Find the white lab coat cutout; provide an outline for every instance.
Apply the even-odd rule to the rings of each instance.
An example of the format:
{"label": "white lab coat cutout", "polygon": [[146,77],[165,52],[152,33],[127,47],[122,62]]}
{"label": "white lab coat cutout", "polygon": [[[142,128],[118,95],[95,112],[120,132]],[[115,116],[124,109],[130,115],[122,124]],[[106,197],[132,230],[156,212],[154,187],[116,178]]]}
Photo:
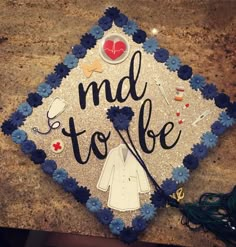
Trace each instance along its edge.
{"label": "white lab coat cutout", "polygon": [[150,191],[150,187],[147,176],[143,168],[132,154],[123,143],[118,146],[110,151],[107,157],[100,176],[97,186],[98,190],[107,191],[109,186],[110,188],[108,202],[108,207],[121,211],[136,210],[140,208],[140,204],[139,193],[147,193]]}

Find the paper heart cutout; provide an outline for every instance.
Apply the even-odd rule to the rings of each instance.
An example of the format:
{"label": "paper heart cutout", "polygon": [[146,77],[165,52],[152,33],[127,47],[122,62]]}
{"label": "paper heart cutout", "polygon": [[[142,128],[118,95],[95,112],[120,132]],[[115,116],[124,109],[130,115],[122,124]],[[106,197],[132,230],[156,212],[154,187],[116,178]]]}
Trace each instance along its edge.
{"label": "paper heart cutout", "polygon": [[116,42],[112,40],[106,40],[103,46],[103,49],[107,56],[111,58],[113,60],[115,60],[121,56],[126,50],[126,44],[122,41],[116,41]]}

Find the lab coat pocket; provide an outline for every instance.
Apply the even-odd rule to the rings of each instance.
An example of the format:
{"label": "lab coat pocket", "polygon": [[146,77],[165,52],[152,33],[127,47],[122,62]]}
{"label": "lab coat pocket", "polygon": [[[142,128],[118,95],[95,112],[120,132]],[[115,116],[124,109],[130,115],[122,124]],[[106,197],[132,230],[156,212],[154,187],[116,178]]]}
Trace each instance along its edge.
{"label": "lab coat pocket", "polygon": [[129,187],[133,194],[134,193],[138,193],[138,180],[136,176],[129,176]]}
{"label": "lab coat pocket", "polygon": [[137,177],[135,176],[129,176],[129,181],[131,182],[135,182],[136,184],[137,180]]}

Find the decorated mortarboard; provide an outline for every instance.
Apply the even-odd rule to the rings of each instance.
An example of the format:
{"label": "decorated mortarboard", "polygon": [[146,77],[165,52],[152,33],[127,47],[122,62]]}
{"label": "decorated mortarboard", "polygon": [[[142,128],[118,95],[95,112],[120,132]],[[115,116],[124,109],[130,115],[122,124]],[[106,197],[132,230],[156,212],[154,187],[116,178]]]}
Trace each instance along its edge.
{"label": "decorated mortarboard", "polygon": [[15,143],[19,144],[22,151],[67,193],[71,193],[77,201],[85,206],[98,220],[104,226],[126,243],[133,243],[144,230],[148,231],[148,225],[158,213],[159,208],[170,206],[180,209],[183,215],[183,222],[190,227],[194,225],[213,232],[222,240],[232,243],[236,242],[236,187],[229,194],[219,194],[209,193],[203,194],[197,203],[182,204],[181,200],[184,196],[183,185],[190,177],[191,173],[217,144],[222,134],[236,122],[236,105],[225,93],[219,93],[215,85],[207,82],[203,76],[194,74],[191,67],[182,63],[178,57],[169,53],[167,49],[163,48],[154,37],[147,37],[145,31],[141,30],[136,23],[123,14],[115,6],[107,9],[96,25],[81,37],[80,44],[75,45],[72,49],[38,87],[36,91],[29,94],[27,98],[1,127],[4,134],[10,136]]}

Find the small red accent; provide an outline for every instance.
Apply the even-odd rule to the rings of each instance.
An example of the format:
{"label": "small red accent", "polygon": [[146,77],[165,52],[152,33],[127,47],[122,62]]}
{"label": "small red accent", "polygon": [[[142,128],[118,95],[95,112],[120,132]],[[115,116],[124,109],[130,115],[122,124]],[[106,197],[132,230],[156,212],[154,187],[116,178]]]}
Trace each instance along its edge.
{"label": "small red accent", "polygon": [[62,149],[60,142],[56,142],[58,143],[53,144],[54,150],[57,151],[61,149]]}
{"label": "small red accent", "polygon": [[185,90],[182,88],[176,88],[176,90],[180,92],[184,92]]}
{"label": "small red accent", "polygon": [[178,110],[176,113],[177,118],[178,117],[180,116],[180,112]]}
{"label": "small red accent", "polygon": [[184,121],[184,119],[181,119],[177,122],[180,124],[182,124]]}
{"label": "small red accent", "polygon": [[183,109],[185,109],[189,107],[191,105],[188,103],[184,105]]}

